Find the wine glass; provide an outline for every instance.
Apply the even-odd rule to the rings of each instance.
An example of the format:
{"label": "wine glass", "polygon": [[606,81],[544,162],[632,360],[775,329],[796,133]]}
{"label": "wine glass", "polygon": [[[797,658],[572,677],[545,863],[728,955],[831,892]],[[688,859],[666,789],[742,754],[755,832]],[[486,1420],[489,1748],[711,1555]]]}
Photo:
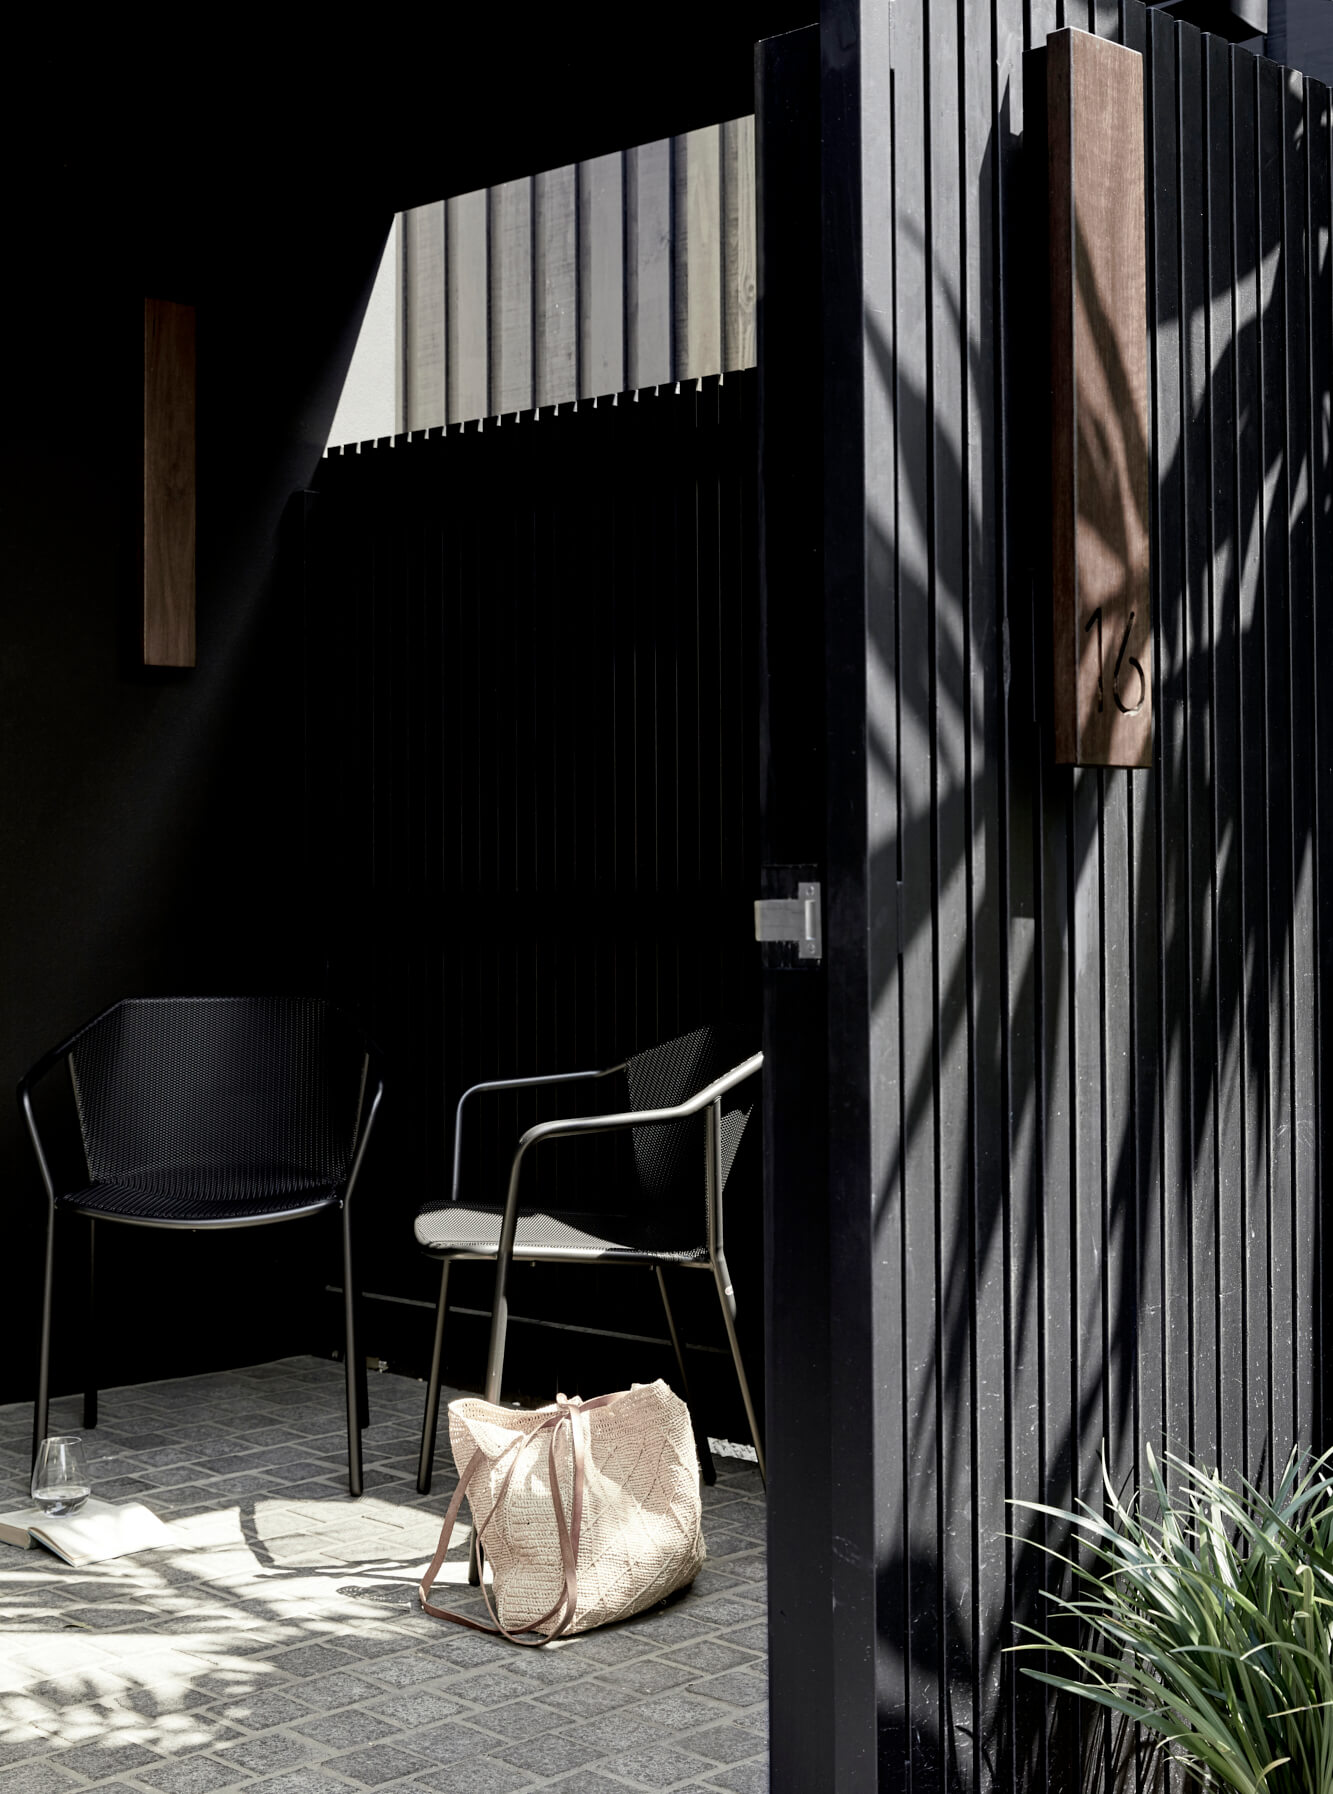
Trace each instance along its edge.
{"label": "wine glass", "polygon": [[83,1505],[90,1494],[91,1484],[82,1441],[78,1435],[51,1435],[41,1442],[33,1472],[31,1490],[34,1502],[53,1517],[76,1513]]}

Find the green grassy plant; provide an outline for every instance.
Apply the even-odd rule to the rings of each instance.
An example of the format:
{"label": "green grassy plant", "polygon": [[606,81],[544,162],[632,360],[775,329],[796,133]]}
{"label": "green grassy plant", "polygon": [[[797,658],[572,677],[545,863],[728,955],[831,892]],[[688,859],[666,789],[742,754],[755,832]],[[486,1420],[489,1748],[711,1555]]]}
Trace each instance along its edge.
{"label": "green grassy plant", "polygon": [[1029,1626],[1019,1628],[1032,1641],[1013,1648],[1062,1660],[1072,1674],[1027,1667],[1034,1679],[1137,1723],[1204,1786],[1236,1790],[1238,1794],[1333,1794],[1333,1452],[1317,1459],[1293,1454],[1272,1497],[1243,1482],[1234,1490],[1212,1474],[1171,1455],[1171,1490],[1149,1448],[1147,1460],[1157,1513],[1149,1515],[1142,1496],[1125,1505],[1103,1467],[1105,1512],[1080,1502],[1077,1512],[1023,1501],[1014,1505],[1054,1518],[1077,1538],[1070,1555],[1044,1547],[1070,1571],[1069,1593],[1048,1596],[1082,1642],[1072,1645]]}

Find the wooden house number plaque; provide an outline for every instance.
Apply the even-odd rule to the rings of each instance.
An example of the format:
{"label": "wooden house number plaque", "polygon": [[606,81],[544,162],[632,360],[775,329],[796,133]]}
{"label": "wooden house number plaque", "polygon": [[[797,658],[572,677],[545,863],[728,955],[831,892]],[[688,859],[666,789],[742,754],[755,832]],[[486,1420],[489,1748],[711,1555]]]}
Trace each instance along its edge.
{"label": "wooden house number plaque", "polygon": [[1143,63],[1139,52],[1068,28],[1047,39],[1052,405],[1052,567],[1055,751],[1059,763],[1132,767],[1150,765],[1153,739],[1149,535],[1149,444]]}

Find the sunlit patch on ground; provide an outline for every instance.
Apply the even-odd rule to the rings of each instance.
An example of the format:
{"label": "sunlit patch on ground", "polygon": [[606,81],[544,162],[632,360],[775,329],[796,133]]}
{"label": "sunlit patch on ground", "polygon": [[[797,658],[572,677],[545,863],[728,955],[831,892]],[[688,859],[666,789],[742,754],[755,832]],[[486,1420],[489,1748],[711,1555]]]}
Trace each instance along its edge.
{"label": "sunlit patch on ground", "polygon": [[[102,1425],[87,1436],[98,1495],[144,1501],[177,1529],[179,1546],[76,1571],[44,1553],[0,1546],[0,1794],[72,1794],[91,1787],[127,1794],[332,1794],[360,1788],[501,1794],[542,1787],[592,1794],[620,1788],[758,1794],[767,1788],[764,1509],[756,1467],[740,1459],[718,1459],[719,1485],[704,1494],[709,1561],[692,1591],[659,1612],[541,1653],[432,1621],[415,1607],[414,1588],[434,1549],[453,1480],[444,1447],[431,1497],[418,1497],[414,1485],[422,1386],[390,1375],[372,1379],[364,1497],[346,1496],[342,1371],[324,1360],[300,1359],[229,1373],[105,1393]],[[0,1506],[24,1504],[32,1410],[0,1408]],[[447,1571],[450,1604],[480,1612],[479,1597],[466,1587],[466,1532],[459,1527]],[[52,1424],[77,1430],[78,1406],[57,1404]]]}

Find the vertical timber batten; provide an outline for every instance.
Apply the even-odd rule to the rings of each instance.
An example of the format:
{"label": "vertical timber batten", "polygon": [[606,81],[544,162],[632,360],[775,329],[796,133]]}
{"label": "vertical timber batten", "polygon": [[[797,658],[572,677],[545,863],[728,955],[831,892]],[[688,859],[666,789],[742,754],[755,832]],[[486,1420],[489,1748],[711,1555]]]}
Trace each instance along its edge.
{"label": "vertical timber batten", "polygon": [[[757,301],[759,465],[760,679],[759,725],[760,897],[789,895],[802,879],[825,880],[826,738],[823,689],[811,675],[811,655],[822,647],[821,366],[809,347],[820,336],[819,42],[816,27],[760,43],[756,69]],[[764,970],[765,1300],[769,1561],[785,1565],[769,1605],[771,1794],[802,1794],[825,1785],[834,1751],[831,1464],[828,1404],[830,1341],[823,1292],[829,1286],[827,986],[821,964]]]}
{"label": "vertical timber batten", "polygon": [[[869,781],[893,762],[892,713],[874,720],[890,732],[871,755],[867,632],[892,622],[892,593],[884,588],[893,519],[868,515],[867,495],[892,502],[894,441],[885,427],[892,399],[883,389],[887,333],[876,343],[867,335],[867,317],[884,327],[892,312],[882,228],[866,227],[865,208],[885,203],[881,180],[890,166],[888,9],[837,0],[821,16],[824,332],[824,561],[828,822],[827,964],[829,1033],[830,1420],[832,1573],[833,1785],[844,1794],[878,1788],[881,1725],[879,1594],[881,1572],[904,1552],[901,1540],[887,1542],[903,1511],[879,1486],[882,1456],[904,1474],[891,1434],[897,1393],[878,1381],[878,1346],[895,1331],[896,1292],[881,1289],[878,1228],[893,1223],[889,1192],[879,1182],[898,1135],[893,985],[897,976],[896,873],[892,872],[894,926],[872,911],[897,860],[892,834],[875,844],[881,880],[872,886],[870,828],[872,804],[880,821],[897,806],[876,804]],[[901,1590],[884,1591],[903,1621]],[[887,987],[882,1004],[871,999],[882,976]]]}

